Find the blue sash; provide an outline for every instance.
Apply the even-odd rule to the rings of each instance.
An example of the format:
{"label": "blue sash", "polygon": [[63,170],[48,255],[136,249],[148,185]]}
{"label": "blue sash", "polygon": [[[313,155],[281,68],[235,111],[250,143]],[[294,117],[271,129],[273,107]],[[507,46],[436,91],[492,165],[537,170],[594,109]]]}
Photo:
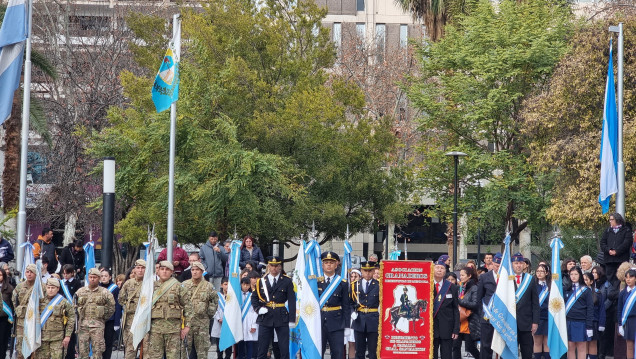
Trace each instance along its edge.
{"label": "blue sash", "polygon": [[11,323],[15,322],[14,321],[13,313],[10,306],[3,300],[2,301],[2,310],[6,313],[8,317],[8,321]]}
{"label": "blue sash", "polygon": [[491,300],[488,305],[482,302],[483,312],[483,316],[484,320],[490,320],[492,315],[490,309],[490,305],[492,304],[492,300]]}
{"label": "blue sash", "polygon": [[220,308],[223,313],[225,309],[225,297],[221,292],[217,292],[217,294],[219,298],[218,303]]}
{"label": "blue sash", "polygon": [[59,304],[64,298],[61,294],[57,294],[49,303],[48,305],[42,313],[41,316],[41,327],[43,328],[45,324],[53,312],[55,306]]}
{"label": "blue sash", "polygon": [[577,293],[573,293],[568,300],[566,306],[566,314],[568,314],[570,310],[578,298],[580,298],[581,294],[585,292],[588,288],[584,286],[577,291]]}
{"label": "blue sash", "polygon": [[539,295],[539,300],[540,306],[544,303],[545,299],[549,296],[549,290],[547,286],[547,284],[542,290]]}
{"label": "blue sash", "polygon": [[433,316],[435,317],[444,299],[450,288],[451,283],[447,280],[443,280],[442,285],[438,294],[435,298],[434,303],[434,312]]}
{"label": "blue sash", "polygon": [[242,319],[243,320],[244,320],[248,312],[251,307],[251,297],[252,293],[250,292],[249,292],[246,298],[241,307]]}
{"label": "blue sash", "polygon": [[114,283],[110,284],[112,285],[109,285],[108,289],[110,293],[113,293],[114,291],[117,287],[118,286]]}
{"label": "blue sash", "polygon": [[340,283],[341,281],[341,276],[339,275],[335,275],[333,279],[330,283],[328,287],[325,289],[320,297],[320,308],[322,309],[325,304],[329,299],[332,295]]}
{"label": "blue sash", "polygon": [[515,295],[516,303],[522,298],[529,286],[531,280],[531,276],[526,274],[527,275],[523,275],[523,279],[520,284],[516,291]]}
{"label": "blue sash", "polygon": [[60,279],[60,285],[67,300],[71,303],[73,302],[73,299],[68,288],[65,283],[65,281]]}
{"label": "blue sash", "polygon": [[636,288],[632,288],[625,302],[621,316],[621,325],[625,325],[625,324],[630,313],[636,301],[636,295],[633,294],[636,292]]}

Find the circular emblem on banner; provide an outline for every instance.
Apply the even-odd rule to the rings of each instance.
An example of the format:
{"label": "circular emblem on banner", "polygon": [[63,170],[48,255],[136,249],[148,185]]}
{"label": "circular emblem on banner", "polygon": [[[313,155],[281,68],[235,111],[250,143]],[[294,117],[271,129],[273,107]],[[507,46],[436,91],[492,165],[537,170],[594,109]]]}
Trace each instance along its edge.
{"label": "circular emblem on banner", "polygon": [[140,305],[142,306],[146,304],[147,300],[147,296],[143,295],[145,296],[141,296],[140,299]]}
{"label": "circular emblem on banner", "polygon": [[226,303],[231,303],[234,298],[231,294],[231,292],[228,292],[226,295]]}
{"label": "circular emblem on banner", "polygon": [[552,280],[557,280],[559,279],[559,275],[555,273],[556,274],[552,274]]}
{"label": "circular emblem on banner", "polygon": [[549,304],[549,308],[550,312],[555,313],[557,313],[564,309],[564,303],[562,298],[554,298],[550,300]]}
{"label": "circular emblem on banner", "polygon": [[27,313],[27,319],[33,319],[34,315],[34,313],[33,309],[29,308],[29,309]]}
{"label": "circular emblem on banner", "polygon": [[304,306],[303,311],[303,315],[307,317],[313,317],[317,311],[317,310],[314,305],[310,304],[308,304]]}

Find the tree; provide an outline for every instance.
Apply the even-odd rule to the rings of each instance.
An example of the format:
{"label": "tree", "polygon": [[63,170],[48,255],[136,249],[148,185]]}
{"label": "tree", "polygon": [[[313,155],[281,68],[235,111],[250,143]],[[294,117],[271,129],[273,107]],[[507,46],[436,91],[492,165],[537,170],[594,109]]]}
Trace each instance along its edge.
{"label": "tree", "polygon": [[452,20],[470,12],[474,8],[477,1],[473,0],[395,0],[405,11],[411,12],[415,19],[423,20],[428,35],[431,41],[435,42],[440,40],[444,35],[444,29],[447,24],[453,22]]}
{"label": "tree", "polygon": [[567,47],[567,30],[570,18],[568,9],[545,1],[532,1],[526,2],[502,1],[495,5],[489,1],[480,1],[473,13],[461,18],[457,26],[451,25],[446,28],[446,36],[437,43],[422,46],[422,75],[408,91],[414,105],[424,113],[421,120],[423,163],[420,173],[421,186],[439,203],[438,216],[449,219],[452,203],[453,160],[444,155],[448,150],[459,150],[469,154],[459,164],[460,191],[464,192],[459,204],[461,212],[470,212],[468,219],[469,228],[476,228],[476,218],[481,218],[481,227],[490,241],[501,241],[505,231],[510,231],[514,239],[528,224],[537,231],[545,225],[545,208],[549,199],[549,191],[552,178],[548,175],[540,175],[526,162],[527,148],[520,135],[522,124],[520,117],[523,99],[548,79],[554,67]]}
{"label": "tree", "polygon": [[[366,117],[364,95],[353,83],[340,80],[328,82],[326,70],[333,65],[335,52],[326,30],[319,25],[325,13],[310,2],[267,1],[261,8],[244,1],[227,0],[207,3],[197,12],[184,10],[182,14],[184,35],[178,108],[175,219],[175,232],[187,242],[201,243],[211,228],[226,236],[233,232],[258,234],[262,245],[274,240],[287,241],[308,229],[314,219],[318,228],[328,238],[342,235],[348,223],[354,231],[369,227],[373,219],[391,215],[403,182],[400,170],[385,172],[382,167],[393,151],[395,144],[388,120]],[[169,122],[166,113],[156,114],[149,95],[153,78],[123,72],[121,78],[130,105],[110,108],[109,115],[112,126],[104,129],[92,142],[90,152],[95,158],[109,153],[119,159],[118,191],[123,217],[116,230],[127,241],[137,243],[144,239],[147,223],[156,223],[161,238],[165,226]],[[131,45],[138,63],[153,74],[165,49],[165,20],[135,13],[128,18],[128,26],[134,30],[143,46]]]}
{"label": "tree", "polygon": [[[607,226],[607,216],[603,216],[598,202],[600,169],[599,159],[605,87],[609,53],[608,25],[623,22],[626,35],[636,31],[636,18],[632,15],[615,17],[580,25],[570,42],[571,48],[558,65],[552,77],[544,88],[526,101],[522,115],[525,126],[522,134],[528,139],[531,152],[530,162],[544,172],[554,174],[556,181],[547,214],[548,219],[561,226],[588,229],[594,229]],[[636,146],[634,127],[634,108],[626,105],[624,109],[624,161],[626,165],[626,213],[628,221],[635,216],[630,204],[636,200],[636,184],[633,180],[635,155],[631,149]],[[625,85],[624,104],[634,102],[634,93],[628,84],[633,84],[636,68],[633,38],[625,35]],[[613,48],[616,56],[616,41]]]}

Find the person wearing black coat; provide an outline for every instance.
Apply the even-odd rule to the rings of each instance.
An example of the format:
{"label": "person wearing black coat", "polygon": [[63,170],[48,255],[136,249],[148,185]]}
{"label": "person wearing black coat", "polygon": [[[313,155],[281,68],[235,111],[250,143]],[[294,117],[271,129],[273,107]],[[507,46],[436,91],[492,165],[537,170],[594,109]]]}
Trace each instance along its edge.
{"label": "person wearing black coat", "polygon": [[345,331],[350,331],[350,308],[348,282],[335,273],[340,259],[336,253],[328,251],[323,253],[321,256],[324,274],[324,278],[318,282],[318,291],[321,298],[326,295],[328,298],[321,310],[322,342],[322,352],[323,358],[328,342],[330,349],[331,358],[344,358],[344,345]]}
{"label": "person wearing black coat", "polygon": [[481,344],[480,359],[492,359],[493,352],[491,346],[492,340],[494,333],[494,328],[490,323],[484,310],[484,306],[489,303],[493,294],[495,293],[497,285],[497,273],[503,256],[499,252],[494,255],[492,266],[487,273],[482,274],[479,278],[477,293],[477,298],[480,300],[479,305],[482,306],[480,313],[481,321],[481,327],[480,331],[481,337]]}
{"label": "person wearing black coat", "polygon": [[548,343],[548,314],[549,294],[551,287],[551,273],[547,264],[540,263],[535,272],[535,287],[539,300],[540,313],[539,316],[539,324],[537,330],[534,334],[534,355],[535,359],[550,359]]}
{"label": "person wearing black coat", "polygon": [[596,266],[591,270],[595,280],[595,288],[599,289],[602,298],[605,298],[604,306],[606,313],[606,317],[605,330],[600,333],[598,353],[598,358],[603,359],[607,356],[613,356],[614,350],[615,326],[616,307],[619,293],[606,278],[604,269],[600,266]]}
{"label": "person wearing black coat", "polygon": [[536,284],[531,275],[523,272],[524,268],[524,258],[521,253],[517,253],[511,258],[515,280],[516,310],[517,334],[517,338],[522,359],[532,359],[534,346],[533,335],[538,328],[540,312],[538,293],[535,288]]}
{"label": "person wearing black coat", "polygon": [[[471,267],[465,267],[460,272],[459,278],[460,288],[459,286],[458,300],[459,306],[471,311],[468,321],[469,333],[467,334],[460,331],[458,337],[453,343],[453,359],[461,359],[461,343],[465,342],[466,351],[470,353],[475,358],[479,358],[480,353],[475,343],[480,340],[480,318],[479,314],[480,306],[477,296],[477,276],[475,270]],[[461,317],[460,319],[460,329],[461,327]]]}
{"label": "person wearing black coat", "polygon": [[[458,295],[457,286],[444,279],[446,272],[446,266],[443,260],[438,260],[435,264],[434,271],[433,292],[434,297],[433,304],[433,359],[452,359],[452,351],[453,341],[458,338],[460,326]],[[438,357],[438,349],[440,353]]]}
{"label": "person wearing black coat", "polygon": [[83,249],[83,244],[82,240],[76,240],[63,249],[59,257],[60,266],[64,267],[64,265],[70,264],[74,266],[77,270],[77,275],[81,281],[84,277],[85,272],[83,268],[85,261],[85,253]]}
{"label": "person wearing black coat", "polygon": [[244,268],[247,262],[255,262],[259,268],[253,268],[254,270],[258,269],[259,270],[263,268],[264,258],[262,252],[259,247],[257,247],[255,242],[252,236],[248,235],[244,238],[241,248],[240,262],[239,264],[241,268]]}
{"label": "person wearing black coat", "polygon": [[620,264],[629,260],[630,258],[631,247],[633,242],[633,235],[632,230],[625,222],[622,216],[618,213],[614,213],[609,216],[610,226],[604,233],[600,242],[600,248],[603,253],[603,257],[605,264],[605,270],[607,279],[611,282],[613,286],[618,287],[620,281],[616,276],[616,272]]}

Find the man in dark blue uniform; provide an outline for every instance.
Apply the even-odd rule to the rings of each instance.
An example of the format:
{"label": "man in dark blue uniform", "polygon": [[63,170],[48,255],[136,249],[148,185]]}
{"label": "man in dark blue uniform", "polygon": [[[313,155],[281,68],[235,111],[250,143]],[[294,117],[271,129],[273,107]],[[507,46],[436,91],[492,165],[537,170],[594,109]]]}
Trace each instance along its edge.
{"label": "man in dark blue uniform", "polygon": [[335,273],[336,269],[340,260],[338,255],[334,252],[326,251],[321,256],[323,266],[324,278],[318,282],[318,289],[320,297],[322,329],[322,355],[324,359],[327,343],[329,343],[331,358],[344,358],[344,344],[345,330],[349,332],[350,314],[351,311],[347,281]]}
{"label": "man in dark blue uniform", "polygon": [[353,320],[352,327],[354,331],[356,351],[356,359],[365,359],[365,354],[368,349],[368,359],[377,359],[377,348],[379,317],[378,306],[379,308],[379,282],[373,278],[374,271],[377,267],[377,262],[361,262],[362,279],[358,280],[351,284],[350,296],[354,311],[350,316]]}
{"label": "man in dark blue uniform", "polygon": [[533,355],[533,344],[534,346],[533,336],[538,327],[540,311],[538,293],[535,287],[535,282],[530,274],[523,272],[525,265],[524,258],[521,253],[517,253],[512,256],[512,263],[515,279],[516,301],[516,318],[518,334],[518,342],[522,359],[532,359]]}
{"label": "man in dark blue uniform", "polygon": [[[285,275],[281,275],[282,263],[279,257],[268,257],[268,273],[257,281],[255,293],[251,296],[252,306],[254,310],[259,314],[256,322],[259,326],[258,341],[258,359],[266,359],[270,343],[273,341],[275,330],[278,338],[278,344],[281,353],[280,359],[289,359],[289,328],[295,326],[296,316],[296,297],[292,280]],[[284,306],[287,301],[289,310]]]}
{"label": "man in dark blue uniform", "polygon": [[481,302],[482,306],[481,317],[481,347],[480,351],[481,359],[492,359],[493,352],[491,346],[494,330],[493,326],[490,323],[486,311],[486,307],[489,303],[493,294],[495,293],[498,279],[497,274],[503,256],[498,251],[494,257],[488,272],[481,275],[479,278],[477,293],[477,297]]}
{"label": "man in dark blue uniform", "polygon": [[433,309],[433,359],[438,359],[438,348],[440,352],[439,358],[444,359],[451,359],[453,340],[457,339],[459,333],[460,325],[458,299],[458,291],[457,286],[444,279],[446,274],[446,261],[441,258],[435,263],[434,270],[433,292],[434,296]]}

